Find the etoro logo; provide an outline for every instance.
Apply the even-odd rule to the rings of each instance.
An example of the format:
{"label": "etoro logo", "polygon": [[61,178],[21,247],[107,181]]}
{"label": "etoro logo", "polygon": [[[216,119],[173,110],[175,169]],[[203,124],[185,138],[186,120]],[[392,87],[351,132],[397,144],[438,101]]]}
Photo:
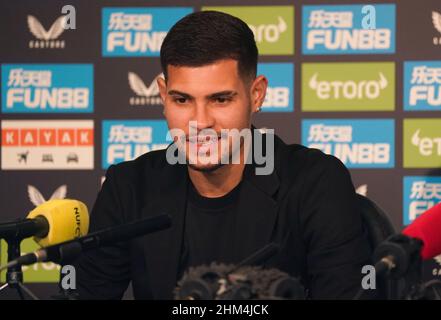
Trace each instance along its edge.
{"label": "etoro logo", "polygon": [[103,169],[107,169],[111,165],[124,161],[128,161],[136,158],[147,152],[166,148],[170,143],[167,124],[165,120],[104,120],[102,127],[102,139],[103,143],[102,152],[102,165]]}
{"label": "etoro logo", "polygon": [[211,10],[224,12],[237,17],[245,21],[253,32],[259,51],[259,55],[288,55],[294,53],[294,6],[226,6],[216,7],[208,6],[201,9],[204,10]]}
{"label": "etoro logo", "polygon": [[394,167],[394,121],[390,119],[375,120],[371,119],[307,119],[302,121],[302,144],[311,148],[319,149],[325,153],[333,155],[340,159],[348,168],[390,168]]}
{"label": "etoro logo", "polygon": [[404,159],[403,164],[405,168],[436,168],[441,166],[441,119],[404,119],[404,140],[403,138]]}
{"label": "etoro logo", "polygon": [[93,100],[93,66],[90,64],[5,64],[1,66],[2,82],[2,111],[6,113],[88,113],[93,112],[94,107]]}
{"label": "etoro logo", "polygon": [[134,106],[151,105],[162,105],[161,99],[159,95],[159,89],[157,83],[157,77],[163,77],[162,73],[155,77],[151,83],[147,86],[141,78],[137,74],[133,72],[129,72],[128,77],[129,85],[131,89],[137,96],[132,96],[129,100],[130,105]]}
{"label": "etoro logo", "polygon": [[362,5],[356,5],[307,5],[303,6],[302,21],[302,48],[303,54],[352,54],[381,53],[395,53],[395,4],[384,4]]}
{"label": "etoro logo", "polygon": [[419,216],[432,207],[441,202],[441,176],[408,176],[403,178],[403,224],[407,225],[411,223]]}
{"label": "etoro logo", "polygon": [[286,32],[287,28],[287,24],[282,17],[278,16],[277,19],[277,24],[270,24],[266,25],[264,24],[258,25],[254,25],[250,24],[249,27],[253,32],[255,39],[257,43],[267,42],[272,43],[278,42],[282,33]]}
{"label": "etoro logo", "polygon": [[294,65],[291,63],[259,63],[257,73],[265,75],[268,79],[268,86],[264,102],[262,106],[262,112],[289,112],[294,110]]}
{"label": "etoro logo", "polygon": [[302,107],[304,111],[369,111],[394,110],[395,104],[395,77],[394,79],[395,68],[394,63],[386,63],[304,63],[302,66]]}
{"label": "etoro logo", "polygon": [[441,61],[409,61],[404,63],[404,110],[415,111],[426,111],[441,110]]}
{"label": "etoro logo", "polygon": [[418,129],[413,135],[411,141],[412,145],[418,147],[419,153],[424,156],[430,156],[434,154],[441,156],[441,137],[433,137],[435,138],[427,137],[420,137],[420,130],[422,129]]}
{"label": "etoro logo", "polygon": [[193,11],[193,9],[188,7],[150,8],[102,8],[102,55],[106,57],[119,56],[159,56],[160,47],[169,29],[180,19]]}
{"label": "etoro logo", "polygon": [[320,81],[316,72],[311,78],[309,82],[309,87],[316,91],[317,97],[322,100],[333,99],[339,99],[340,97],[351,100],[354,99],[375,99],[380,96],[380,92],[388,86],[388,82],[384,75],[380,71],[378,80],[362,81],[358,82],[352,81]]}
{"label": "etoro logo", "polygon": [[47,48],[54,49],[63,49],[65,46],[65,40],[57,40],[62,34],[65,30],[66,20],[66,16],[61,16],[56,19],[47,31],[36,17],[32,15],[27,15],[27,23],[29,30],[32,34],[37,40],[29,40],[29,48],[36,49],[43,49]]}

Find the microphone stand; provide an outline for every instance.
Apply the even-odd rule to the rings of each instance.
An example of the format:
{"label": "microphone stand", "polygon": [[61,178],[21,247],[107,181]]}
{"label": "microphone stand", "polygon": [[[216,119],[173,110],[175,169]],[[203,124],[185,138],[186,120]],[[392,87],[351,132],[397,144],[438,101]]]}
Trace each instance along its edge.
{"label": "microphone stand", "polygon": [[[6,276],[6,283],[0,287],[0,291],[5,292],[4,290],[8,288],[11,289],[15,289],[17,293],[21,300],[26,300],[25,293],[33,300],[39,300],[39,298],[28,288],[23,284],[23,272],[21,266],[12,266],[7,269]],[[8,245],[8,262],[16,259],[21,256],[20,244],[24,238],[18,237],[5,237],[4,239]]]}

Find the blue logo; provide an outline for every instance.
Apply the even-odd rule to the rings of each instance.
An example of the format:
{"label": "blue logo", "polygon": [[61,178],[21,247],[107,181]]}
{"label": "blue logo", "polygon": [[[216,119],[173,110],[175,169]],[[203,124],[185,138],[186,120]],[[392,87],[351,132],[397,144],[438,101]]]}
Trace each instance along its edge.
{"label": "blue logo", "polygon": [[373,119],[333,119],[331,120],[313,119],[302,120],[302,144],[308,147],[319,149],[325,153],[333,155],[340,159],[348,168],[394,168],[394,120],[390,119],[375,120]]}
{"label": "blue logo", "polygon": [[426,111],[441,110],[441,61],[409,61],[404,63],[404,110],[411,111]]}
{"label": "blue logo", "polygon": [[170,144],[171,140],[168,134],[168,127],[165,120],[104,120],[102,124],[102,165],[103,169],[107,169],[110,165],[134,159],[147,152],[165,148]]}
{"label": "blue logo", "polygon": [[102,8],[102,55],[106,57],[131,56],[159,56],[160,48],[165,37],[169,29],[180,19],[193,11],[193,9],[188,7],[152,8]]}
{"label": "blue logo", "polygon": [[417,217],[435,205],[441,202],[441,176],[408,176],[403,178],[404,183],[403,184],[403,224],[407,225],[414,221]]}
{"label": "blue logo", "polygon": [[258,66],[257,73],[260,74],[265,75],[269,81],[267,90],[265,100],[262,106],[262,112],[292,112],[294,109],[294,65],[291,63],[259,63]]}
{"label": "blue logo", "polygon": [[307,5],[302,7],[302,50],[303,54],[363,54],[372,53],[376,54],[395,53],[395,4],[377,4],[375,5]]}
{"label": "blue logo", "polygon": [[3,64],[1,68],[2,83],[1,87],[2,91],[2,112],[7,113],[91,113],[94,109],[94,91],[93,68],[93,64]]}

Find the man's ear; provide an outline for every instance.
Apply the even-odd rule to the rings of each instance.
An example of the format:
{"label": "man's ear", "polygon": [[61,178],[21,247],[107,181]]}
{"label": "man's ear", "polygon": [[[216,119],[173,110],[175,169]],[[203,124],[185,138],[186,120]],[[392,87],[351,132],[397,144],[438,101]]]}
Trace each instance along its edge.
{"label": "man's ear", "polygon": [[164,105],[165,103],[165,102],[167,91],[167,87],[165,79],[162,77],[157,77],[157,79],[156,79],[159,91],[160,96],[163,103]]}
{"label": "man's ear", "polygon": [[266,77],[262,75],[260,75],[256,77],[251,86],[251,97],[252,111],[255,112],[259,112],[262,105],[265,99],[267,87],[268,85],[268,81]]}

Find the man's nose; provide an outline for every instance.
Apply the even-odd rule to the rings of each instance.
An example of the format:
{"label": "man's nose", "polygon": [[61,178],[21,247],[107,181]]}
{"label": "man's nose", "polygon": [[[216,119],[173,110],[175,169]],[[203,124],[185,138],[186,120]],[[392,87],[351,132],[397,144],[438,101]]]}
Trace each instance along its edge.
{"label": "man's nose", "polygon": [[195,114],[193,120],[197,121],[197,129],[201,130],[202,129],[209,128],[214,126],[214,118],[209,110],[207,105],[200,103],[201,104],[197,104],[195,110]]}

